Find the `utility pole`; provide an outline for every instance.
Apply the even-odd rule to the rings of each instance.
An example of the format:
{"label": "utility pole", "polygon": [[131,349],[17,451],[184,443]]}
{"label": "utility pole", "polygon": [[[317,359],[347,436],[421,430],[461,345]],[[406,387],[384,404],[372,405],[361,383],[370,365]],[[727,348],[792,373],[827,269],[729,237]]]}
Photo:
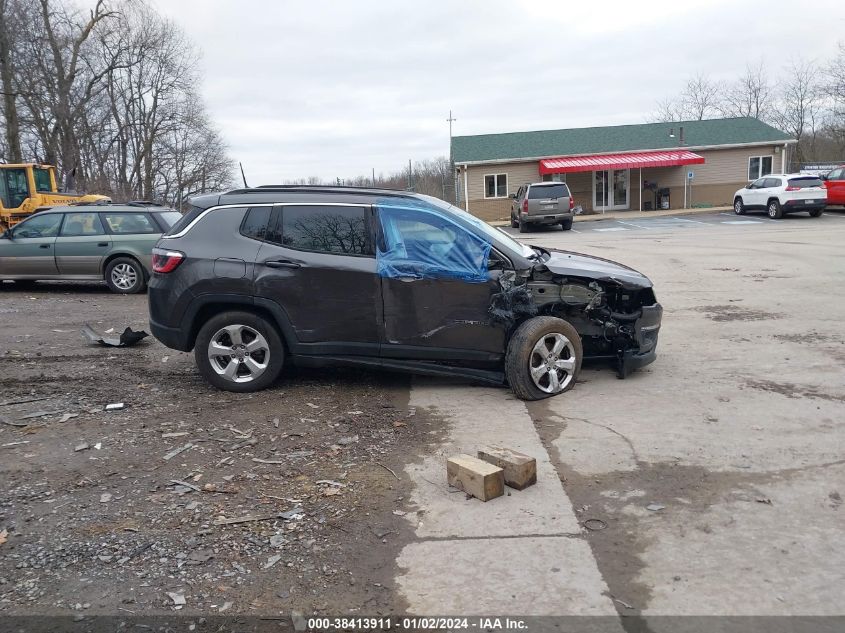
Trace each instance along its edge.
{"label": "utility pole", "polygon": [[373,166],[372,171],[372,185],[374,189],[375,187],[375,170]]}
{"label": "utility pole", "polygon": [[413,191],[412,172],[412,161],[413,160],[409,159],[408,183],[408,191]]}
{"label": "utility pole", "polygon": [[[455,171],[455,167],[452,152],[452,123],[458,120],[453,117],[451,109],[450,108],[448,121],[449,125],[449,147],[450,165],[452,176],[454,180],[455,190],[455,203],[457,206],[458,198],[458,180]],[[445,196],[445,189],[444,191],[444,198]]]}

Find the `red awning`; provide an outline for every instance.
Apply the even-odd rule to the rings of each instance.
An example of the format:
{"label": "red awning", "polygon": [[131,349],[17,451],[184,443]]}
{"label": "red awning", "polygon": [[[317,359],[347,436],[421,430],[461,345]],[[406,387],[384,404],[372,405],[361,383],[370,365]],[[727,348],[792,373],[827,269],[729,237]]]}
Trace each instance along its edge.
{"label": "red awning", "polygon": [[613,154],[572,156],[539,160],[539,174],[593,171],[599,170],[678,166],[692,164],[701,164],[706,161],[703,157],[687,150],[670,150],[666,151],[633,152]]}

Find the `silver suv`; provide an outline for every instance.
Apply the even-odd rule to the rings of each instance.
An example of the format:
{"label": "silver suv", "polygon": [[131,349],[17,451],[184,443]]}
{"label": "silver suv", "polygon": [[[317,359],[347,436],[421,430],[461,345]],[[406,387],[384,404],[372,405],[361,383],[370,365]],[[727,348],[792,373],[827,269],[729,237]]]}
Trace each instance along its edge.
{"label": "silver suv", "polygon": [[561,224],[563,231],[572,229],[574,200],[566,183],[556,182],[542,182],[521,186],[517,193],[510,196],[513,200],[510,218],[512,228],[519,228],[521,234],[528,231],[534,226]]}

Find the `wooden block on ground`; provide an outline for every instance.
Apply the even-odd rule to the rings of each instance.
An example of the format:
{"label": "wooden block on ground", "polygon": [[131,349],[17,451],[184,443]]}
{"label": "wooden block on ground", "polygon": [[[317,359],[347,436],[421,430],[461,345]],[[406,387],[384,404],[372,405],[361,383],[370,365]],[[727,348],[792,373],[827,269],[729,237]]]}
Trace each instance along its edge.
{"label": "wooden block on ground", "polygon": [[449,485],[458,488],[483,501],[489,500],[504,495],[504,474],[503,469],[466,454],[461,454],[447,459],[447,477]]}
{"label": "wooden block on ground", "polygon": [[488,463],[503,469],[504,479],[505,484],[518,490],[522,490],[527,487],[536,483],[537,479],[536,470],[536,460],[529,456],[506,448],[492,447],[483,447],[478,453],[478,458]]}

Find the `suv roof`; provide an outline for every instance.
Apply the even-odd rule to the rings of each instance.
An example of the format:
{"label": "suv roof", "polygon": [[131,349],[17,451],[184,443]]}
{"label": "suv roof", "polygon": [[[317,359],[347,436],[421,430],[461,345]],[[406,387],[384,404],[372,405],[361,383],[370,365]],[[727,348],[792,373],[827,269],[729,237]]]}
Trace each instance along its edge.
{"label": "suv roof", "polygon": [[314,201],[315,196],[320,201],[330,202],[338,196],[353,197],[360,197],[362,203],[367,203],[386,196],[404,198],[418,198],[419,194],[403,190],[382,188],[339,186],[325,185],[321,186],[299,185],[266,185],[258,187],[242,188],[220,193],[206,194],[191,198],[189,202],[193,207],[206,208],[222,204],[231,204],[265,202],[294,202],[304,200]]}

